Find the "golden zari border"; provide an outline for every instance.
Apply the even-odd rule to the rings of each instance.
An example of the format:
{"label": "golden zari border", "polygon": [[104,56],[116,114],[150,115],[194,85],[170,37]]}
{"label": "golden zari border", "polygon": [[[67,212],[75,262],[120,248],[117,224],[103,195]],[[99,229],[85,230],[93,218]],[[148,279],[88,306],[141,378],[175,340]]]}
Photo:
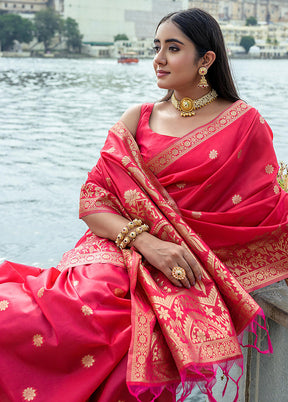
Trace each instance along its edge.
{"label": "golden zari border", "polygon": [[[122,139],[131,153],[131,157],[126,156],[122,159],[122,163],[130,173],[135,176],[140,183],[146,190],[146,191],[150,196],[158,198],[159,205],[161,203],[158,196],[157,192],[160,193],[164,199],[166,203],[176,211],[179,212],[178,206],[173,199],[165,189],[159,182],[154,174],[151,174],[151,172],[142,158],[138,145],[130,132],[122,121],[119,121],[109,130]],[[155,193],[155,188],[157,191]]]}
{"label": "golden zari border", "polygon": [[114,211],[119,214],[121,213],[121,207],[116,197],[112,195],[109,191],[101,187],[99,187],[92,183],[87,183],[81,187],[80,199],[79,212],[79,216],[83,217],[84,216],[93,213],[101,211],[102,212],[109,212]]}
{"label": "golden zari border", "polygon": [[223,112],[213,121],[189,133],[175,142],[173,144],[150,160],[147,165],[155,175],[159,174],[163,170],[178,159],[197,146],[210,138],[231,124],[252,108],[241,100],[236,102],[230,107]]}
{"label": "golden zari border", "polygon": [[288,233],[288,226],[285,226],[284,229],[279,228],[271,234],[264,237],[248,243],[242,246],[237,246],[224,249],[219,249],[213,251],[221,260],[246,291],[250,292],[286,278],[287,276],[288,259],[287,255]]}
{"label": "golden zari border", "polygon": [[107,263],[122,267],[124,267],[124,262],[122,254],[119,250],[114,243],[109,240],[100,238],[90,231],[86,235],[86,239],[80,245],[69,251],[64,254],[60,262],[56,268],[61,271],[67,268],[80,265],[96,263]]}

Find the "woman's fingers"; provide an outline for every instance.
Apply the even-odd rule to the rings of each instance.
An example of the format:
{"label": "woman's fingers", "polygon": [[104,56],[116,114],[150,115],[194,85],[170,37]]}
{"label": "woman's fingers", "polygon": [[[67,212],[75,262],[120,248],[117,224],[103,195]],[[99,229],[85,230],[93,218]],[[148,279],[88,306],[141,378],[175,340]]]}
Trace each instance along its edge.
{"label": "woman's fingers", "polygon": [[[142,241],[136,247],[139,251],[150,264],[161,271],[175,286],[190,288],[188,287],[195,285],[196,281],[201,279],[201,273],[202,269],[196,257],[186,248],[180,245],[158,239],[154,236],[147,233],[145,237],[143,235]],[[173,277],[172,272],[173,268],[177,266],[184,270],[185,275],[183,277],[175,275]]]}
{"label": "woman's fingers", "polygon": [[[183,258],[179,259],[176,266],[171,267],[171,275],[173,279],[177,281],[178,287],[180,284],[187,288],[190,288],[190,286],[194,286],[197,280],[201,280],[202,277],[201,272],[201,267],[199,263],[195,257],[188,251],[184,250],[184,254]],[[181,279],[176,280],[177,274],[178,271]],[[184,272],[185,276],[182,279],[181,268]],[[176,276],[172,274],[176,271]],[[173,270],[174,267],[174,271]]]}
{"label": "woman's fingers", "polygon": [[[169,271],[163,272],[170,281],[173,284],[178,287],[183,287],[184,285],[182,284],[180,280],[175,279],[172,274],[172,269],[168,269],[168,270]],[[186,287],[191,287],[189,286],[184,286]]]}
{"label": "woman's fingers", "polygon": [[184,253],[184,257],[193,273],[193,275],[197,281],[202,279],[202,268],[196,257],[191,253],[189,251],[185,250]]}
{"label": "woman's fingers", "polygon": [[187,288],[191,288],[190,287],[195,285],[195,277],[192,270],[189,265],[184,258],[175,266],[171,268],[171,274],[176,280],[175,276],[179,278],[177,283],[181,282],[180,283]]}

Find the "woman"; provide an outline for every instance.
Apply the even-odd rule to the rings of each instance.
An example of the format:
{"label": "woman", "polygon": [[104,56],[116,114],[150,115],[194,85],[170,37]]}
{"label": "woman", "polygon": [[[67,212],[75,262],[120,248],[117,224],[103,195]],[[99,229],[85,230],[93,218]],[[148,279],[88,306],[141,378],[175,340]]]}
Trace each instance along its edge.
{"label": "woman", "polygon": [[235,364],[242,366],[241,340],[245,329],[254,332],[261,310],[248,292],[287,277],[287,196],[278,186],[276,178],[278,166],[273,149],[271,129],[257,111],[239,99],[232,80],[219,24],[208,14],[196,8],[168,15],[160,21],[156,31],[154,67],[158,86],[168,90],[167,96],[160,103],[131,107],[110,131],[98,162],[89,174],[80,196],[80,216],[90,228],[73,249],[65,254],[57,268],[43,270],[6,262],[1,266],[0,313],[1,326],[0,401],[81,401],[90,400],[104,402],[166,401],[178,399],[184,401],[196,384],[212,402],[216,371],[219,366],[228,379],[230,368]]}

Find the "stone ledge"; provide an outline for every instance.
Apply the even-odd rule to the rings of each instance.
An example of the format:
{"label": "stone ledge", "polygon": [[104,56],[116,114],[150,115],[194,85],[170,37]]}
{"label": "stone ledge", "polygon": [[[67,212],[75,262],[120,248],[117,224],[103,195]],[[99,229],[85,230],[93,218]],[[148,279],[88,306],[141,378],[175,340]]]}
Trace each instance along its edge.
{"label": "stone ledge", "polygon": [[278,283],[256,291],[250,294],[263,310],[266,316],[282,326],[288,328],[288,287],[284,281]]}

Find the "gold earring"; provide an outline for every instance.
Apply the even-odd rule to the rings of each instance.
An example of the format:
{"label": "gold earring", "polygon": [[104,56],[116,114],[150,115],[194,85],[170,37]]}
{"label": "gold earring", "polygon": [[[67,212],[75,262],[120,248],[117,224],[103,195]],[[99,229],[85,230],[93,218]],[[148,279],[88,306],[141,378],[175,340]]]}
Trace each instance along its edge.
{"label": "gold earring", "polygon": [[198,71],[198,72],[201,77],[201,78],[197,86],[201,88],[205,88],[209,87],[208,83],[205,77],[205,75],[206,75],[208,71],[206,67],[200,67]]}

